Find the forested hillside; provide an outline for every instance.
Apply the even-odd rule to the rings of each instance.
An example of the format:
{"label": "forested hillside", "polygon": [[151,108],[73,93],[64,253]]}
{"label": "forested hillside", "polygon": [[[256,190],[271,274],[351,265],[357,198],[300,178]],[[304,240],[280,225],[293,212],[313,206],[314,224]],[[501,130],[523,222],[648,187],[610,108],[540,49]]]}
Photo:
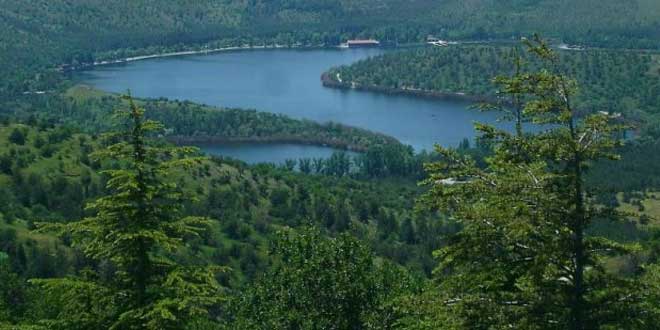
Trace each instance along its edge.
{"label": "forested hillside", "polygon": [[[336,172],[329,167],[328,175],[321,169],[317,175],[306,175],[268,165],[251,168],[236,162],[204,159],[194,170],[174,173],[168,178],[196,200],[184,204],[183,214],[208,217],[214,220],[199,238],[188,240],[187,247],[170,256],[179,264],[199,263],[231,266],[231,270],[218,274],[219,281],[229,289],[236,290],[251,282],[269,267],[272,260],[267,253],[277,231],[285,226],[298,227],[312,224],[332,233],[350,233],[377,254],[421,272],[429,272],[432,267],[430,252],[438,246],[437,233],[454,230],[454,226],[437,223],[428,215],[412,213],[413,200],[419,189],[410,181],[387,180],[370,183],[331,174]],[[37,121],[26,124],[11,124],[0,129],[3,153],[0,157],[2,190],[0,233],[2,239],[0,265],[0,274],[15,274],[20,278],[57,278],[78,273],[98,266],[83,257],[68,243],[57,240],[51,233],[34,233],[36,223],[71,223],[91,214],[83,205],[110,192],[106,186],[108,177],[98,171],[110,169],[112,164],[97,160],[94,156],[106,142],[99,138]],[[11,297],[2,296],[0,310],[9,312],[9,316],[0,316],[0,323],[18,321],[45,324],[48,329],[61,327],[43,321],[49,318],[61,320],[66,310],[57,291],[48,295],[49,307],[31,298],[35,288],[10,282],[11,287],[1,287],[2,293],[13,292]]]}
{"label": "forested hillside", "polygon": [[[418,324],[410,316],[419,312],[413,299],[429,284],[422,278],[436,265],[430,253],[444,246],[463,225],[427,210],[414,212],[414,200],[421,190],[410,181],[393,178],[368,182],[359,180],[364,173],[347,174],[333,170],[297,173],[267,165],[250,168],[239,163],[216,160],[202,160],[194,169],[173,172],[168,177],[182,192],[195,198],[183,204],[182,214],[207,217],[213,219],[199,237],[188,237],[186,247],[166,257],[180,265],[199,264],[226,265],[232,268],[216,275],[218,282],[232,293],[227,296],[228,315],[210,309],[211,315],[229,328],[253,328],[257,323],[272,326],[326,322],[339,318],[349,328],[356,324],[370,324],[373,329],[396,324]],[[114,162],[100,160],[95,155],[113,140],[78,133],[73,129],[33,120],[24,124],[6,123],[0,131],[2,157],[2,207],[0,275],[6,279],[0,289],[12,293],[0,303],[9,316],[0,316],[4,322],[41,325],[48,329],[68,329],[72,323],[88,329],[107,326],[113,320],[112,310],[94,308],[87,317],[74,312],[75,302],[64,299],[75,292],[94,304],[108,304],[103,297],[84,290],[70,291],[69,284],[53,288],[63,276],[86,273],[96,268],[100,276],[112,278],[113,270],[82,256],[67,239],[60,241],[48,232],[34,232],[38,223],[70,224],[95,212],[81,208],[83,204],[113,194],[103,170],[112,170]],[[619,239],[637,237],[633,231],[624,237],[610,224],[603,232]],[[279,231],[286,227],[298,228],[312,224],[322,229],[293,233]],[[425,311],[428,322],[439,322],[439,311]],[[611,269],[621,271],[630,265],[625,260],[611,259],[622,264]],[[25,285],[24,278],[48,279]],[[290,292],[296,292],[296,303],[286,299]],[[149,145],[164,147],[163,141],[152,140]],[[389,260],[406,266],[407,271],[392,265]],[[335,240],[327,237],[338,233],[344,233]],[[203,329],[217,328],[209,322]],[[228,294],[217,291],[217,299]],[[320,282],[311,280],[319,276],[324,279]],[[71,281],[87,280],[76,276]]]}
{"label": "forested hillside", "polygon": [[[445,329],[656,330],[660,321],[660,100],[660,4],[655,0],[404,0],[137,0],[133,1],[67,0],[0,0],[0,330],[158,330],[275,329],[308,330]],[[291,47],[334,46],[350,38],[376,38],[388,46],[425,43],[428,36],[479,43],[441,48],[414,48],[331,69],[323,78],[328,85],[438,96],[471,97],[490,102],[479,107],[499,113],[510,129],[475,123],[475,140],[465,139],[459,146],[418,153],[387,135],[332,123],[317,123],[254,110],[219,108],[177,100],[136,98],[105,93],[74,83],[68,73],[97,61],[154,53],[263,45]],[[228,141],[289,142],[332,146],[341,150],[326,158],[289,159],[282,164],[249,165],[237,160],[208,157],[187,143]],[[586,51],[558,52],[551,46],[560,43],[589,45]],[[520,47],[506,46],[523,36],[529,37]]]}
{"label": "forested hillside", "polygon": [[[165,112],[149,116],[177,103],[163,100],[135,100],[74,89],[68,93],[70,107],[55,108],[62,113],[7,117],[0,128],[0,215],[0,326],[11,329],[329,329],[486,329],[490,328],[587,329],[653,329],[660,319],[658,277],[658,221],[653,216],[654,177],[647,163],[640,161],[642,182],[625,179],[602,184],[603,176],[612,176],[616,155],[640,157],[634,148],[620,140],[622,127],[616,117],[604,113],[582,114],[572,104],[577,91],[548,65],[560,59],[540,40],[533,41],[527,50],[539,58],[539,66],[497,81],[506,94],[515,100],[507,110],[516,130],[506,132],[488,125],[477,125],[478,145],[472,149],[466,140],[458,149],[438,147],[435,154],[414,155],[410,149],[394,143],[369,146],[368,151],[354,160],[339,152],[326,160],[302,159],[279,166],[264,164],[251,167],[236,161],[204,158],[194,148],[173,146],[164,138],[168,129],[184,129]],[[105,103],[112,104],[116,117],[105,126],[95,126],[73,107],[77,101],[92,110],[88,114],[108,121]],[[530,121],[550,124],[547,130],[527,132]],[[598,193],[625,191],[612,202]],[[650,145],[654,142],[647,136],[633,142]],[[173,127],[162,126],[155,118],[172,121]],[[45,110],[57,99],[43,97]],[[223,111],[194,106],[201,113]],[[87,134],[102,129],[106,134]]]}
{"label": "forested hillside", "polygon": [[527,0],[493,1],[487,0],[467,1],[453,0],[440,2],[430,13],[431,19],[443,25],[449,35],[460,36],[465,33],[472,33],[483,38],[495,36],[501,37],[527,35],[533,33],[542,33],[550,37],[557,37],[568,43],[585,43],[607,47],[623,46],[633,48],[657,47],[660,4],[652,0],[621,1],[609,0],[581,0],[577,1],[565,0]]}
{"label": "forested hillside", "polygon": [[660,6],[654,0],[614,1],[581,0],[577,1],[536,0],[532,1],[435,1],[423,0],[401,1],[380,0],[322,1],[197,1],[193,3],[175,0],[157,1],[106,2],[91,0],[73,3],[68,1],[27,1],[3,0],[0,4],[0,48],[2,52],[3,91],[21,91],[48,88],[43,76],[35,76],[37,72],[64,64],[90,63],[97,58],[120,57],[136,53],[185,49],[214,41],[213,46],[273,43],[313,45],[335,45],[351,36],[373,37],[394,43],[421,42],[430,34],[445,38],[482,40],[491,38],[508,39],[536,32],[570,43],[580,43],[609,47],[659,48]]}

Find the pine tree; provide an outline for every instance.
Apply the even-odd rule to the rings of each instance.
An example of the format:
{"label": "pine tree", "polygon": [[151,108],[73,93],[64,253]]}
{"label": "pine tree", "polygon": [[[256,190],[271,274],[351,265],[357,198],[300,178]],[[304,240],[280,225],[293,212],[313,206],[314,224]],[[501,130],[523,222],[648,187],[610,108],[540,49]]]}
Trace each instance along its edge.
{"label": "pine tree", "polygon": [[[639,292],[633,286],[632,280],[608,272],[603,263],[603,256],[631,252],[636,248],[614,243],[602,237],[589,237],[586,232],[593,220],[601,218],[619,219],[626,216],[593,203],[584,181],[584,174],[590,162],[603,158],[617,158],[611,151],[621,143],[616,138],[623,127],[612,122],[613,117],[601,112],[580,117],[572,102],[577,90],[576,84],[559,70],[559,57],[538,37],[526,42],[527,49],[544,63],[544,68],[528,73],[520,60],[516,58],[513,76],[496,78],[502,98],[507,98],[506,117],[514,120],[516,129],[513,134],[487,125],[477,125],[481,140],[493,147],[493,154],[487,158],[485,167],[478,166],[474,160],[451,150],[439,148],[443,161],[428,165],[431,178],[425,182],[433,187],[423,200],[424,205],[446,212],[464,226],[459,233],[450,237],[446,247],[437,252],[440,263],[436,271],[441,292],[441,319],[451,315],[457,328],[483,329],[502,328],[547,329],[604,329],[610,327],[644,328],[649,325],[642,315],[648,315],[639,304]],[[523,125],[529,121],[545,125],[547,129],[538,133],[524,133]]]}
{"label": "pine tree", "polygon": [[61,314],[49,324],[54,328],[66,328],[75,323],[77,327],[121,329],[181,329],[196,318],[207,318],[208,307],[220,302],[220,291],[214,273],[217,268],[178,265],[169,255],[173,252],[185,248],[184,239],[195,236],[209,224],[209,219],[196,217],[181,217],[183,203],[189,199],[175,183],[169,181],[177,170],[188,170],[200,163],[201,159],[188,156],[196,150],[188,147],[174,148],[154,142],[150,137],[163,129],[159,123],[145,119],[143,110],[128,96],[129,110],[116,113],[125,125],[124,131],[106,136],[115,143],[92,156],[112,168],[101,172],[108,177],[107,188],[110,194],[95,201],[87,207],[94,214],[80,221],[61,225],[47,225],[41,230],[56,230],[62,235],[70,236],[74,247],[82,250],[86,257],[101,262],[110,262],[113,266],[112,278],[104,281],[92,272],[77,278],[35,281],[49,292],[67,297]]}

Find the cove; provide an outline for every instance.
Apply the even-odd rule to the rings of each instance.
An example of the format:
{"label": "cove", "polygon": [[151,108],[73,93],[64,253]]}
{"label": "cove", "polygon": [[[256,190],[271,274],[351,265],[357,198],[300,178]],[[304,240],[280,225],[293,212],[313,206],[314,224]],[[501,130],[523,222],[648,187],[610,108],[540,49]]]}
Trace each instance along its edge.
{"label": "cove", "polygon": [[[207,154],[233,158],[242,160],[249,164],[266,163],[270,163],[281,164],[290,159],[297,160],[301,158],[308,158],[312,159],[319,158],[329,158],[334,152],[339,151],[332,148],[320,146],[280,143],[237,143],[215,144],[207,144],[201,143],[196,145],[203,152]],[[349,151],[349,155],[354,156],[357,154]]]}
{"label": "cove", "polygon": [[[389,134],[419,151],[425,149],[430,150],[436,143],[445,146],[456,146],[462,139],[474,137],[473,125],[475,121],[495,123],[497,115],[493,113],[484,113],[469,109],[469,102],[430,99],[401,95],[392,95],[350,90],[340,90],[323,87],[320,78],[322,73],[331,67],[348,64],[392,50],[376,49],[324,49],[308,50],[280,49],[276,50],[251,50],[153,59],[122,64],[96,67],[76,74],[77,80],[109,92],[122,93],[130,89],[134,96],[152,98],[165,97],[171,99],[186,100],[215,106],[244,108],[284,114],[294,118],[303,118],[323,122],[331,121]],[[302,148],[300,157],[312,157],[320,150],[312,148]],[[255,144],[246,144],[242,147],[249,155],[257,152]],[[245,159],[251,156],[233,152],[237,158]],[[271,148],[282,148],[282,145],[265,145]],[[242,148],[231,146],[235,151]],[[229,152],[225,147],[221,152]]]}

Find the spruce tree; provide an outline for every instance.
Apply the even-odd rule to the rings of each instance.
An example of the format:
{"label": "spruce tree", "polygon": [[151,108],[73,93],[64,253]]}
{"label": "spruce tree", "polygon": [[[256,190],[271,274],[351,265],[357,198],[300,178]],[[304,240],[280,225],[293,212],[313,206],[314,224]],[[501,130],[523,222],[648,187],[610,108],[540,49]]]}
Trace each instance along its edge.
{"label": "spruce tree", "polygon": [[144,119],[145,112],[129,96],[125,98],[129,109],[117,111],[117,117],[125,125],[120,132],[108,134],[107,139],[113,143],[92,156],[110,168],[101,172],[107,179],[108,195],[98,199],[86,208],[92,215],[78,222],[56,225],[46,225],[41,230],[55,230],[71,239],[73,247],[82,250],[85,256],[100,263],[110,263],[111,277],[105,280],[93,271],[75,278],[34,281],[49,292],[67,297],[60,314],[48,323],[53,328],[69,328],[75,324],[76,328],[143,329],[183,329],[197,318],[207,318],[209,308],[220,301],[220,289],[215,279],[214,268],[182,265],[171,258],[172,253],[184,248],[186,238],[193,237],[210,224],[207,218],[181,217],[183,204],[190,199],[172,180],[177,171],[187,171],[203,160],[189,156],[196,150],[188,147],[173,148],[152,138],[164,128],[160,123]]}
{"label": "spruce tree", "polygon": [[[615,243],[603,237],[592,237],[585,233],[594,220],[607,218],[617,220],[628,216],[594,203],[583,177],[591,162],[604,158],[617,159],[613,151],[619,145],[618,134],[624,127],[615,122],[616,118],[608,113],[594,111],[581,117],[573,103],[577,88],[576,83],[560,71],[559,58],[542,39],[536,37],[525,42],[528,51],[542,63],[541,69],[531,71],[516,57],[512,76],[495,79],[506,105],[495,107],[508,111],[506,118],[514,119],[516,130],[512,133],[487,125],[477,125],[481,141],[492,147],[492,155],[487,158],[485,167],[480,166],[471,158],[452,150],[438,148],[442,161],[428,165],[430,191],[423,199],[422,204],[447,213],[464,227],[459,233],[449,237],[447,246],[436,253],[440,261],[436,274],[440,289],[439,318],[451,318],[455,328],[485,329],[502,328],[547,329],[604,329],[613,327],[650,328],[639,294],[632,280],[608,271],[603,262],[604,257],[634,252],[635,247]],[[538,133],[525,133],[524,125],[527,121],[546,127]]]}

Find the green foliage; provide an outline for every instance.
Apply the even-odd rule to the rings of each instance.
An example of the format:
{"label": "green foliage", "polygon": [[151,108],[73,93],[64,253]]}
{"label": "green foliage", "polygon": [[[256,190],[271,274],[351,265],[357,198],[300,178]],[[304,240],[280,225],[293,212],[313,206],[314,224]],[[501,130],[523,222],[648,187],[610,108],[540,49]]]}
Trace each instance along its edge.
{"label": "green foliage", "polygon": [[464,328],[479,329],[508,327],[532,329],[606,329],[613,327],[648,328],[647,310],[639,306],[643,300],[632,279],[606,270],[603,261],[606,256],[633,253],[637,247],[618,244],[601,237],[587,236],[585,231],[597,218],[622,219],[623,215],[592,203],[584,185],[584,172],[591,161],[603,158],[615,158],[612,152],[619,144],[615,133],[624,128],[610,122],[612,117],[601,113],[578,119],[573,103],[576,83],[561,72],[560,57],[538,38],[527,42],[528,51],[546,64],[544,69],[518,71],[511,77],[501,77],[495,80],[505,96],[524,101],[514,103],[510,110],[519,126],[528,121],[553,125],[545,132],[525,134],[522,129],[512,134],[487,125],[476,125],[481,137],[492,142],[494,154],[486,159],[486,168],[477,167],[474,161],[451,150],[438,148],[445,160],[427,166],[432,176],[426,183],[433,187],[424,199],[426,205],[446,212],[464,226],[458,234],[449,236],[448,245],[435,253],[441,262],[435,272],[443,302],[439,315],[449,315]]}
{"label": "green foliage", "polygon": [[298,232],[283,232],[276,242],[272,252],[276,257],[277,263],[267,273],[236,300],[232,311],[233,319],[227,328],[236,329],[386,329],[391,328],[398,315],[387,303],[399,295],[411,292],[414,287],[411,278],[404,272],[388,264],[376,264],[373,256],[364,245],[348,235],[342,235],[336,238],[325,238],[318,229],[303,229]]}
{"label": "green foliage", "polygon": [[[444,38],[505,38],[540,30],[567,41],[612,47],[658,47],[658,6],[655,1],[535,0],[513,1],[349,0],[206,1],[126,2],[4,1],[0,18],[0,94],[2,111],[29,125],[11,124],[4,116],[0,133],[0,252],[0,310],[0,329],[84,329],[129,328],[216,329],[216,317],[226,318],[232,328],[454,329],[478,328],[654,328],[658,321],[658,266],[639,264],[646,261],[657,262],[657,246],[637,255],[637,246],[615,244],[592,234],[593,223],[620,223],[620,214],[597,205],[590,191],[642,190],[656,186],[653,158],[643,155],[658,148],[650,138],[619,150],[635,164],[600,160],[592,174],[585,171],[592,162],[613,152],[612,128],[604,114],[577,119],[578,109],[625,111],[628,118],[645,119],[657,111],[657,55],[593,51],[562,54],[560,63],[542,44],[531,48],[545,60],[531,63],[531,72],[518,71],[505,60],[506,49],[471,47],[419,51],[415,61],[403,62],[394,54],[389,65],[370,68],[377,84],[488,95],[489,77],[505,70],[515,75],[497,79],[505,102],[514,101],[507,118],[551,123],[552,130],[535,135],[510,134],[480,125],[483,147],[472,149],[463,142],[458,151],[440,150],[443,162],[432,166],[430,205],[446,212],[438,222],[429,212],[412,213],[413,200],[420,190],[404,178],[421,177],[421,163],[437,159],[436,155],[418,155],[387,137],[334,124],[321,125],[258,112],[211,108],[167,100],[140,100],[148,117],[132,102],[125,133],[108,136],[111,146],[89,158],[100,142],[77,131],[95,134],[111,129],[110,111],[123,104],[118,98],[78,89],[60,95],[61,74],[51,69],[77,67],[96,61],[159,52],[249,45],[333,45],[352,37],[373,37],[393,43],[424,40],[429,33]],[[192,148],[171,148],[153,136],[160,134],[179,142],[290,141],[325,144],[368,152],[354,159],[340,152],[328,160],[299,160],[300,174],[266,165],[251,167],[233,161],[189,159]],[[435,249],[440,260],[435,277],[437,285],[420,292],[409,275],[375,255],[427,274],[434,264],[428,254]],[[310,220],[328,230],[284,234],[268,256],[265,247],[280,227],[307,224]],[[214,308],[225,295],[215,278],[237,290],[237,299],[222,313]],[[28,230],[37,218],[62,233],[62,240]],[[570,72],[585,88],[581,96],[559,71]],[[619,254],[631,261],[625,272],[608,264]],[[210,263],[235,267],[232,273],[206,267]],[[657,137],[654,122],[644,128],[644,136]],[[591,183],[605,177],[615,179],[596,187]],[[622,168],[633,168],[625,175],[611,177]],[[170,129],[164,131],[151,119],[164,122]],[[413,73],[424,79],[403,80]],[[95,199],[85,211],[81,205]]]}
{"label": "green foliage", "polygon": [[[660,139],[652,138],[645,138],[628,142],[624,147],[619,149],[618,152],[621,156],[621,161],[611,160],[603,160],[595,164],[587,174],[587,178],[590,185],[597,193],[607,196],[614,196],[619,192],[625,192],[644,191],[660,186],[660,174],[657,170],[657,165],[660,161]],[[611,174],[616,172],[616,176]]]}
{"label": "green foliage", "polygon": [[[214,160],[205,162],[191,171],[177,170],[173,180],[199,200],[184,203],[184,214],[222,219],[222,224],[214,222],[212,228],[190,242],[190,246],[175,253],[177,262],[186,263],[199,258],[207,262],[231,265],[233,271],[219,276],[224,284],[235,288],[251,280],[266,267],[268,258],[263,247],[272,238],[272,233],[282,225],[296,226],[314,220],[317,225],[327,225],[327,230],[344,232],[357,225],[355,235],[365,242],[378,254],[419,271],[429,273],[433,266],[430,253],[439,241],[435,233],[451,229],[435,222],[425,215],[415,216],[412,211],[413,201],[419,190],[411,179],[360,180],[369,177],[351,165],[351,173],[340,178],[323,174],[337,172],[326,170],[331,163],[322,162],[320,175],[304,175],[269,166],[249,167],[236,161]],[[61,243],[49,236],[28,232],[34,221],[51,222],[75,221],[90,215],[92,210],[84,211],[83,205],[109,193],[104,187],[107,177],[99,175],[95,171],[114,168],[113,162],[92,160],[87,156],[101,149],[101,139],[78,133],[62,126],[52,127],[40,118],[32,126],[12,125],[0,129],[0,160],[8,159],[8,174],[0,175],[0,180],[7,183],[0,188],[0,211],[7,225],[0,224],[1,250],[12,256],[13,270],[23,278],[40,278],[73,274],[93,265],[81,255],[67,247],[71,243],[66,236]],[[27,132],[28,143],[20,148],[8,142],[7,137],[15,126]],[[397,230],[406,218],[411,220],[413,229],[407,236],[410,242],[401,247],[403,236]],[[380,236],[392,238],[381,242]],[[382,177],[391,176],[395,173],[384,173]],[[44,140],[38,149],[37,140]]]}
{"label": "green foliage", "polygon": [[645,297],[643,309],[649,313],[647,320],[644,320],[646,327],[651,328],[657,325],[660,321],[660,264],[652,264],[645,270],[645,274],[641,280],[642,289],[644,293]]}
{"label": "green foliage", "polygon": [[[0,127],[0,179],[2,183],[0,199],[0,209],[6,221],[11,222],[18,220],[32,220],[37,219],[50,221],[81,218],[83,211],[82,204],[84,200],[102,190],[99,176],[92,174],[93,162],[80,163],[97,143],[91,139],[80,135],[65,127],[42,127],[13,124],[6,127]],[[16,131],[21,131],[24,143],[19,145],[9,141]]]}
{"label": "green foliage", "polygon": [[26,288],[17,275],[11,271],[10,266],[9,257],[5,252],[0,252],[0,325],[5,322],[12,323],[17,320],[17,316],[21,314],[24,307],[25,302]]}
{"label": "green foliage", "polygon": [[32,284],[39,288],[34,294],[39,294],[40,298],[35,300],[29,311],[31,321],[48,329],[89,329],[110,328],[114,322],[111,318],[118,313],[118,302],[112,289],[91,279],[77,278],[59,278],[44,280],[31,280]]}
{"label": "green foliage", "polygon": [[443,34],[448,37],[463,37],[467,35],[477,38],[484,39],[491,37],[509,38],[513,36],[522,36],[534,33],[542,33],[554,38],[559,38],[568,43],[586,43],[607,47],[623,46],[633,48],[646,48],[657,43],[657,33],[659,6],[657,2],[645,0],[632,1],[623,3],[615,0],[582,0],[578,1],[564,0],[529,0],[495,1],[483,0],[469,1],[451,0],[439,3],[425,14],[430,17],[429,21],[441,25],[445,29]]}
{"label": "green foliage", "polygon": [[320,158],[311,159],[305,158],[297,160],[289,160],[284,164],[284,168],[291,170],[297,169],[306,174],[319,174],[338,177],[350,176],[356,178],[376,178],[401,177],[417,179],[424,176],[423,163],[432,159],[435,155],[424,152],[416,155],[411,147],[396,143],[371,145],[364,153],[352,155],[342,151],[334,152],[328,159]]}
{"label": "green foliage", "polygon": [[[114,268],[108,281],[97,280],[87,284],[79,279],[61,279],[34,282],[58,296],[63,292],[70,296],[64,302],[54,323],[65,329],[72,324],[79,324],[83,327],[108,327],[112,329],[179,329],[196,317],[207,317],[207,308],[217,303],[221,296],[211,268],[177,265],[167,256],[184,246],[184,239],[197,235],[209,224],[209,220],[197,217],[179,217],[186,198],[176,184],[166,181],[175,168],[192,169],[201,160],[187,157],[193,150],[189,148],[175,148],[163,147],[149,143],[148,137],[161,129],[161,124],[144,119],[144,112],[129,98],[130,110],[118,113],[126,126],[125,131],[108,136],[110,141],[119,141],[94,154],[96,158],[113,162],[114,168],[101,172],[108,176],[107,187],[109,195],[98,199],[87,207],[94,214],[80,221],[60,225],[48,224],[42,230],[52,230],[71,237],[74,247],[80,249],[90,259],[112,263]],[[81,301],[107,307],[95,309],[87,308],[89,316],[69,312],[80,308]],[[89,299],[89,292],[94,292],[112,300]]]}
{"label": "green foliage", "polygon": [[9,141],[14,144],[19,145],[24,145],[26,140],[25,135],[21,129],[17,128],[15,128],[12,132],[9,137]]}

